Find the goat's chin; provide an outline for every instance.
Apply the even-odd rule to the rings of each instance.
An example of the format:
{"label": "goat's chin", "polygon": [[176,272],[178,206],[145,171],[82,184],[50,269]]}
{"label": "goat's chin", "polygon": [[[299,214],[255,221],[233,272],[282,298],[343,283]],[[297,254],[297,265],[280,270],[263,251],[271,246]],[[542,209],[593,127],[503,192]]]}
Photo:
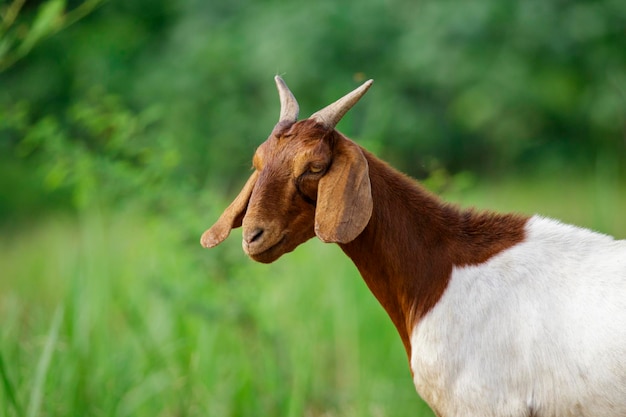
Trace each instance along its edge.
{"label": "goat's chin", "polygon": [[245,252],[252,260],[262,263],[267,264],[274,262],[284,254],[292,251],[294,248],[288,249],[281,247],[283,245],[278,245],[259,253],[253,253]]}
{"label": "goat's chin", "polygon": [[274,253],[262,252],[264,253],[257,254],[251,255],[253,254],[248,254],[249,258],[257,262],[267,264],[274,262],[284,254],[284,252],[280,252]]}

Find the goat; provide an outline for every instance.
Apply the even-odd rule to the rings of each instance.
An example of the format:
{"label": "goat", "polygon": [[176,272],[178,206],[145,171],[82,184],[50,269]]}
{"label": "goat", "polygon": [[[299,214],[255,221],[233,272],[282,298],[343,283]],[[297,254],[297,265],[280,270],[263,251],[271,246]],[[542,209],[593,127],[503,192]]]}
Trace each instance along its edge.
{"label": "goat", "polygon": [[371,80],[305,120],[298,121],[299,104],[282,79],[276,76],[281,106],[279,119],[268,139],[258,147],[253,158],[254,170],[242,190],[210,229],[203,233],[200,244],[210,249],[227,238],[232,228],[243,226],[243,250],[253,260],[269,264],[315,235],[324,242],[337,243],[357,267],[367,285],[389,315],[404,344],[416,390],[439,417],[563,417],[626,417],[626,241],[543,217],[465,210],[449,205],[334,129],[338,122],[372,85]]}

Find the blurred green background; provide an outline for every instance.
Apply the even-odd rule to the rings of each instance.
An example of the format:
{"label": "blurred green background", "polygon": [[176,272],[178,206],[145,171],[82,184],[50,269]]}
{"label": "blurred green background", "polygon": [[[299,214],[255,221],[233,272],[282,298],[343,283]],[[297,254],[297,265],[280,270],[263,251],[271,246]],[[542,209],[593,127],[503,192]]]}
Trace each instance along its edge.
{"label": "blurred green background", "polygon": [[272,76],[281,74],[299,100],[303,118],[372,77],[376,84],[337,128],[447,199],[462,205],[548,215],[624,238],[626,231],[626,4],[623,0],[475,0],[219,1],[109,0],[0,0],[0,416],[432,416],[413,389],[405,353],[392,325],[338,247],[313,240],[271,265],[257,265],[243,256],[237,231],[221,246],[208,252],[199,246],[199,235],[213,223],[249,174],[251,155],[275,125],[280,107]]}

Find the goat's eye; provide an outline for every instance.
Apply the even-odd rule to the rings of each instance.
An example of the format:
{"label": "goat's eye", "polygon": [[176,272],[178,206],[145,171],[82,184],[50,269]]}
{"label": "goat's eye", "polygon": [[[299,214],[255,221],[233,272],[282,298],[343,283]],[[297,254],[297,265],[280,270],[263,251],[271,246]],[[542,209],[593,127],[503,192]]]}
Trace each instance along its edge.
{"label": "goat's eye", "polygon": [[308,171],[309,173],[313,174],[317,174],[322,172],[325,168],[325,166],[320,164],[313,164],[309,166]]}

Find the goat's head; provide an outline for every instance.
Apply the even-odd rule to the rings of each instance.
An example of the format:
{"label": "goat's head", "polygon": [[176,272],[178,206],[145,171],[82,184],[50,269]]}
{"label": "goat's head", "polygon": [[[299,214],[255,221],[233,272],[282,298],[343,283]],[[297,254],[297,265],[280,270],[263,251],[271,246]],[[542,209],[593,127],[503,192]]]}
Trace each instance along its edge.
{"label": "goat's head", "polygon": [[360,147],[336,131],[335,126],[347,111],[356,103],[372,84],[372,79],[335,102],[312,115],[309,119],[297,121],[299,108],[295,98],[281,78],[275,77],[281,104],[280,117],[270,136],[256,151],[253,158],[254,171],[235,200],[231,203],[213,226],[202,235],[201,244],[208,248],[216,246],[228,236],[232,228],[243,226],[243,249],[253,259],[260,262],[269,263],[316,235],[324,242],[347,243],[356,238],[368,224],[372,211],[371,189],[367,161]]}

